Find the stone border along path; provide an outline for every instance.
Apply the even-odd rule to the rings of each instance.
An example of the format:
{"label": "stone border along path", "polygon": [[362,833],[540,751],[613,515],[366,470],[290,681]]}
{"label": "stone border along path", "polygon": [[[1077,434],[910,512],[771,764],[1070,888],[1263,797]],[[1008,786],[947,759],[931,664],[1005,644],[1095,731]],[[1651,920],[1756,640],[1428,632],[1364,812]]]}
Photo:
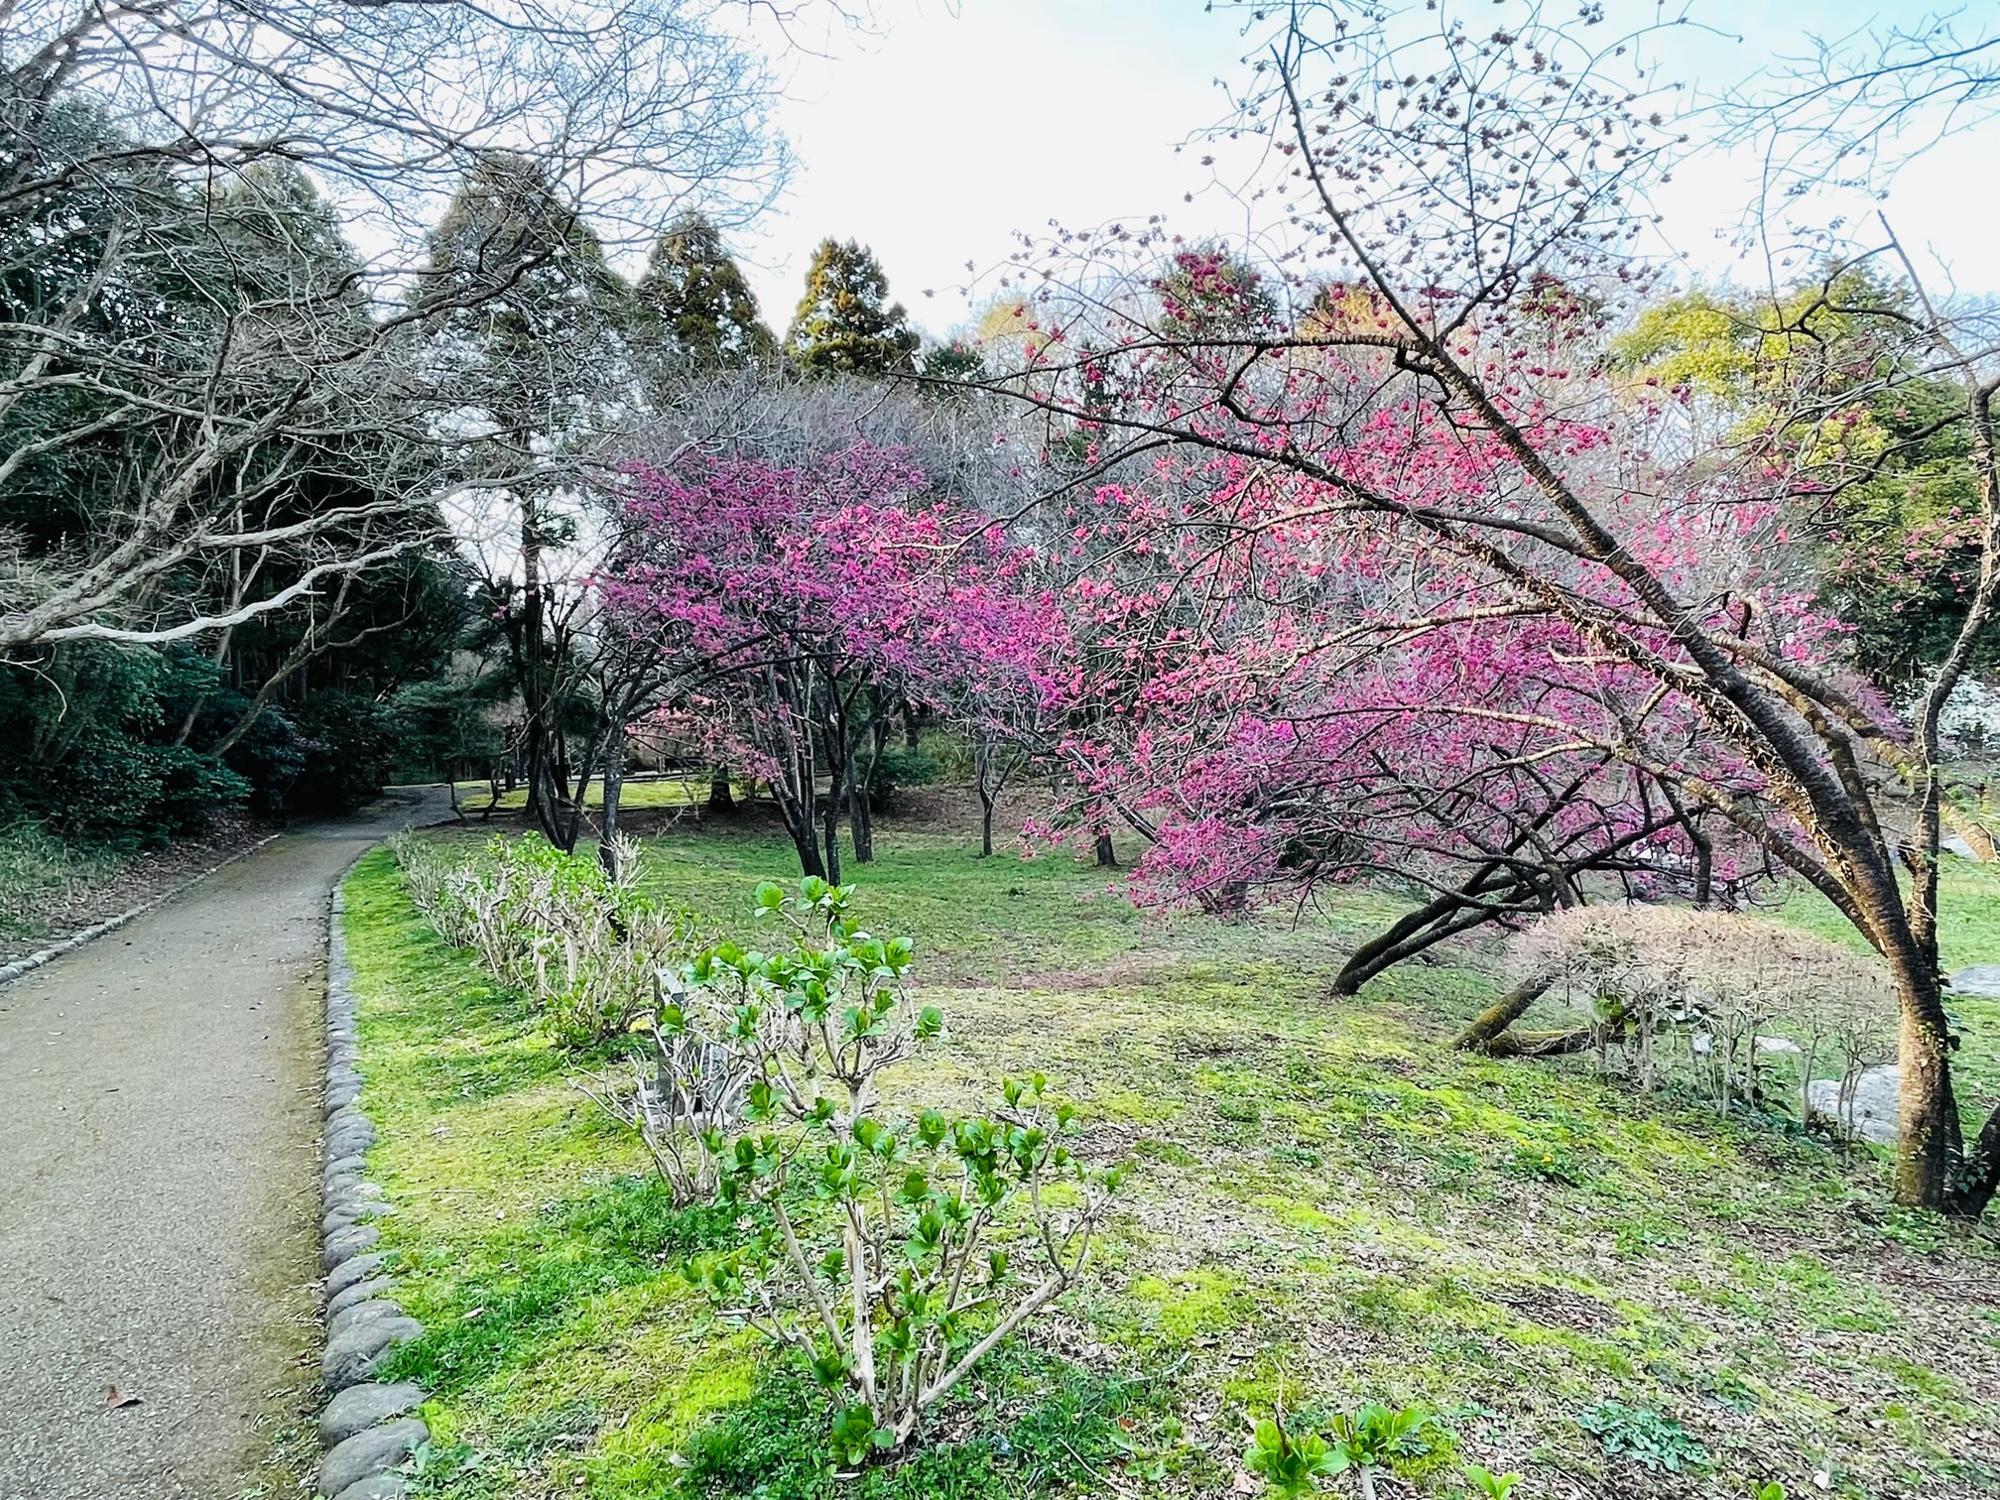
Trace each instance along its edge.
{"label": "stone border along path", "polygon": [[46,947],[0,966],[1,987],[98,938],[121,928],[166,902],[176,898],[223,869],[262,850],[283,834],[274,833],[235,853],[173,887],[123,912],[80,929]]}
{"label": "stone border along path", "polygon": [[429,1437],[425,1422],[413,1415],[426,1395],[412,1383],[381,1383],[369,1378],[399,1344],[419,1335],[423,1328],[387,1295],[394,1288],[387,1257],[375,1249],[380,1233],[373,1221],[393,1211],[378,1185],[365,1179],[365,1155],[375,1131],[361,1104],[364,1077],[359,1067],[358,1010],[343,929],[345,871],[331,898],[328,941],[322,1267],[326,1270],[326,1345],[320,1369],[331,1398],[317,1425],[325,1449],[317,1491],[328,1500],[401,1500],[409,1488],[399,1469]]}

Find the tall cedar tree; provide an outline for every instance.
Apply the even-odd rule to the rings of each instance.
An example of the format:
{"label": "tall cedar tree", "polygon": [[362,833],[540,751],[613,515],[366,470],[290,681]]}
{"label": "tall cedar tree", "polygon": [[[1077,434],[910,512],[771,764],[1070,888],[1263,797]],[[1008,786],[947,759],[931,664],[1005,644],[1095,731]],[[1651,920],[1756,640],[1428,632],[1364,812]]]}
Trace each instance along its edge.
{"label": "tall cedar tree", "polygon": [[900,303],[889,303],[886,276],[870,250],[854,241],[841,243],[829,238],[819,244],[807,274],[806,289],[786,339],[786,352],[798,367],[807,371],[879,375],[909,370],[920,341]]}
{"label": "tall cedar tree", "polygon": [[668,340],[679,359],[703,369],[765,362],[775,351],[776,340],[761,319],[757,300],[715,226],[698,213],[679,218],[658,238],[636,290],[641,317],[655,334]]}

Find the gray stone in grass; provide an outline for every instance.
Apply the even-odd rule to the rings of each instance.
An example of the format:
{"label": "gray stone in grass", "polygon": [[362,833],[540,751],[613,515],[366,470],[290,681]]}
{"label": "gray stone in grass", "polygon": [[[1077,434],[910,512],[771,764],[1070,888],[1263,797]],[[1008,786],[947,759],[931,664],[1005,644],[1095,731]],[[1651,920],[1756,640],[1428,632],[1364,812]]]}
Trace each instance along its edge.
{"label": "gray stone in grass", "polygon": [[374,1249],[380,1238],[379,1230],[370,1225],[355,1224],[344,1227],[327,1236],[322,1252],[322,1265],[330,1272],[347,1260]]}
{"label": "gray stone in grass", "polygon": [[1967,967],[1955,972],[1950,977],[1951,989],[1958,994],[1982,998],[2000,998],[2000,964],[1983,964]]}
{"label": "gray stone in grass", "polygon": [[408,1480],[392,1472],[382,1472],[370,1476],[343,1490],[330,1500],[405,1500],[409,1493]]}
{"label": "gray stone in grass", "polygon": [[384,1295],[394,1289],[394,1278],[379,1275],[355,1282],[328,1297],[326,1310],[329,1318],[358,1303],[363,1303]]}
{"label": "gray stone in grass", "polygon": [[364,1382],[349,1387],[333,1397],[319,1418],[318,1429],[323,1446],[330,1448],[367,1429],[415,1410],[426,1399],[422,1388],[409,1382],[393,1383]]}
{"label": "gray stone in grass", "polygon": [[1940,839],[1940,851],[1968,860],[1979,861],[1980,855],[1968,841],[1960,835],[1953,834]]}
{"label": "gray stone in grass", "polygon": [[372,1134],[373,1124],[362,1110],[350,1104],[336,1108],[325,1116],[325,1124],[329,1135],[364,1127]]}
{"label": "gray stone in grass", "polygon": [[342,1175],[360,1175],[365,1166],[365,1158],[361,1153],[356,1152],[329,1160],[323,1169],[322,1178],[323,1185]]}
{"label": "gray stone in grass", "polygon": [[351,1127],[326,1142],[326,1161],[339,1162],[351,1156],[358,1156],[374,1145],[374,1141]]}
{"label": "gray stone in grass", "polygon": [[379,1187],[374,1183],[354,1175],[343,1175],[326,1186],[324,1197],[329,1212],[342,1211],[350,1217],[372,1217],[392,1211]]}
{"label": "gray stone in grass", "polygon": [[1867,1069],[1857,1077],[1850,1099],[1842,1102],[1838,1080],[1815,1080],[1808,1086],[1808,1100],[1813,1112],[1837,1121],[1850,1135],[1876,1144],[1893,1145],[1899,1140],[1900,1070],[1894,1063]]}
{"label": "gray stone in grass", "polygon": [[355,1216],[363,1204],[378,1202],[383,1199],[382,1189],[374,1183],[353,1173],[345,1173],[325,1183],[323,1191],[323,1200],[329,1211],[343,1206]]}
{"label": "gray stone in grass", "polygon": [[329,1339],[337,1338],[354,1329],[385,1319],[404,1316],[400,1304],[386,1298],[379,1298],[356,1302],[331,1315],[328,1321]]}
{"label": "gray stone in grass", "polygon": [[328,1237],[349,1226],[385,1216],[393,1212],[392,1207],[379,1199],[367,1200],[347,1197],[330,1207],[322,1220],[322,1233]]}
{"label": "gray stone in grass", "polygon": [[329,1129],[325,1150],[326,1159],[330,1161],[363,1152],[374,1143],[373,1127],[364,1119],[357,1120],[351,1118],[339,1127]]}
{"label": "gray stone in grass", "polygon": [[416,1418],[401,1418],[360,1432],[342,1441],[327,1452],[320,1470],[319,1487],[322,1494],[337,1495],[370,1476],[398,1465],[428,1439],[428,1428]]}
{"label": "gray stone in grass", "polygon": [[338,1265],[328,1275],[326,1285],[327,1293],[330,1298],[386,1269],[388,1262],[388,1255],[377,1252],[356,1255]]}
{"label": "gray stone in grass", "polygon": [[337,1085],[329,1085],[324,1102],[324,1111],[329,1118],[338,1112],[356,1103],[361,1094],[361,1085],[357,1082],[350,1082]]}
{"label": "gray stone in grass", "polygon": [[387,1353],[396,1345],[422,1335],[422,1328],[414,1319],[398,1316],[384,1316],[360,1322],[329,1338],[322,1360],[322,1379],[329,1391],[337,1392],[366,1379],[379,1367]]}

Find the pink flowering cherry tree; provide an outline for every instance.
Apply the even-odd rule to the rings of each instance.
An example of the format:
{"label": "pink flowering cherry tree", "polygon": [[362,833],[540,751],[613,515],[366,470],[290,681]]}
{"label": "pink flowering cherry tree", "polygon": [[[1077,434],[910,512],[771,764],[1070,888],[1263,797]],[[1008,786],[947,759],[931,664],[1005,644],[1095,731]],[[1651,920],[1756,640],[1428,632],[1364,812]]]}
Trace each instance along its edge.
{"label": "pink flowering cherry tree", "polygon": [[[1267,205],[1288,308],[1225,319],[1176,317],[1169,278],[1128,269],[1145,236],[1071,237],[1033,262],[1032,356],[987,383],[1082,434],[1106,480],[1167,469],[1217,479],[1169,508],[1156,545],[1189,548],[1180,588],[1203,631],[1179,649],[1199,660],[1215,630],[1233,653],[1262,623],[1240,618],[1244,600],[1276,619],[1315,597],[1257,584],[1206,594],[1199,560],[1251,556],[1266,536],[1349,591],[1328,641],[1314,621],[1275,662],[1258,654],[1212,675],[1240,700],[1238,761],[1351,757],[1372,725],[1416,738],[1396,756],[1436,755],[1442,794],[1455,742],[1496,800],[1507,784],[1489,769],[1599,758],[1630,786],[1595,798],[1607,815],[1659,789],[1754,855],[1816,889],[1883,957],[1899,992],[1901,1120],[1896,1192],[1904,1203],[1977,1217],[2000,1185],[2000,1109],[1967,1134],[1954,1087],[1954,1031],[1938,954],[1938,850],[1946,784],[1939,714],[2000,609],[2000,382],[1990,341],[1927,295],[1893,242],[1865,250],[1902,281],[1901,345],[1874,367],[1877,386],[1949,369],[1964,387],[1955,422],[1978,512],[1958,634],[1900,712],[1844,671],[1835,622],[1813,607],[1805,501],[1784,441],[1701,447],[1688,425],[1624,403],[1603,352],[1623,305],[1648,283],[1644,194],[1679,150],[1674,100],[1643,70],[1648,38],[1609,36],[1597,10],[1559,26],[1528,7],[1515,24],[1470,23],[1453,6],[1371,12],[1311,1],[1248,15],[1259,36],[1241,114],[1217,150],[1259,145],[1245,204]],[[1244,809],[1263,788],[1229,784],[1231,756],[1201,756],[1215,719],[1207,689],[1127,732],[1134,752],[1105,762],[1143,765],[1159,744],[1214,779],[1203,805],[1273,863],[1287,854]],[[1344,650],[1369,660],[1277,714],[1259,706],[1297,680],[1292,659],[1334,660]],[[1778,426],[1810,434],[1854,394],[1802,389]],[[1216,295],[1240,276],[1176,277]],[[1500,668],[1502,699],[1463,661]],[[1470,737],[1471,720],[1505,727],[1496,744]],[[1169,778],[1152,773],[1133,796],[1164,796]],[[1790,447],[1821,465],[1826,443]],[[1372,675],[1376,701],[1347,701]]]}
{"label": "pink flowering cherry tree", "polygon": [[[686,453],[666,466],[632,470],[626,545],[598,583],[607,607],[667,640],[686,691],[670,711],[701,716],[700,738],[768,781],[805,873],[840,880],[842,818],[851,808],[865,815],[865,793],[889,718],[907,705],[939,709],[989,681],[1023,682],[1027,692],[1055,691],[1036,675],[1050,603],[1023,590],[1025,555],[1005,544],[988,518],[931,493],[928,477],[905,450],[860,442],[781,464],[753,454]],[[858,854],[868,857],[864,823],[856,827]]]}

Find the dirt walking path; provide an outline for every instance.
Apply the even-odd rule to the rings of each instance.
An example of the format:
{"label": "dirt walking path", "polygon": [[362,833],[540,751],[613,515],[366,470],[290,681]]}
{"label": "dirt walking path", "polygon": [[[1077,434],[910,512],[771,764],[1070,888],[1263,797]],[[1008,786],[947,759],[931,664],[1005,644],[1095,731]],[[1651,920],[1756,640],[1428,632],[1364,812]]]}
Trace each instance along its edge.
{"label": "dirt walking path", "polygon": [[316,1338],[317,1139],[326,905],[333,880],[369,843],[406,823],[433,820],[438,806],[426,795],[391,803],[376,815],[289,834],[124,928],[0,990],[0,1500],[224,1500],[237,1493],[268,1443],[268,1414],[284,1415],[310,1367],[302,1358]]}

